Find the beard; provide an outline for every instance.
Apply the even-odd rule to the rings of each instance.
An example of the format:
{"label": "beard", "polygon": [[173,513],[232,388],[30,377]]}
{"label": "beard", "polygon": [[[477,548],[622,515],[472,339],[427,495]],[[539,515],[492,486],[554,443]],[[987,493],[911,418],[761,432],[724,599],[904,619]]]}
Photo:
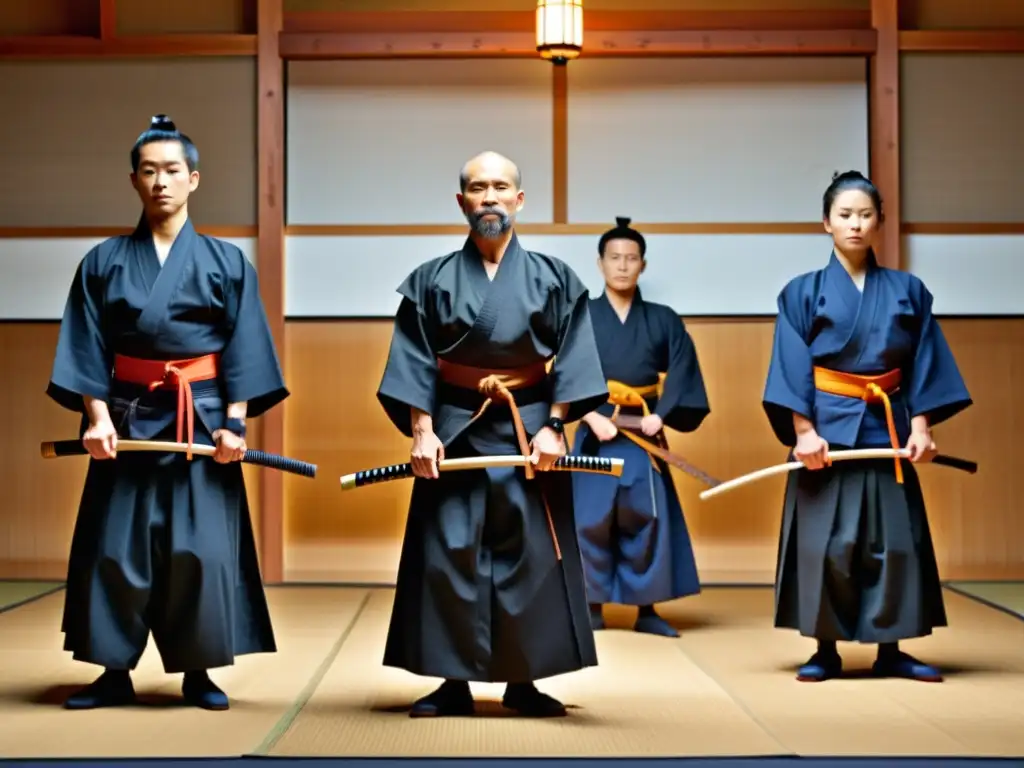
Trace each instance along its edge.
{"label": "beard", "polygon": [[[493,239],[498,238],[507,233],[512,226],[513,220],[511,216],[499,208],[484,208],[474,213],[465,213],[466,217],[473,231],[484,238]],[[494,214],[497,218],[490,220],[483,218],[489,214]]]}

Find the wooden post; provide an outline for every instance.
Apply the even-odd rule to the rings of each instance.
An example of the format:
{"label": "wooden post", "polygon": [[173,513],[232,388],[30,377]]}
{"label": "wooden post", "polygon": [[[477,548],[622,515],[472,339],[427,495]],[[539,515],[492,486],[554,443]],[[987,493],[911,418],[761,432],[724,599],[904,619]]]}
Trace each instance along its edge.
{"label": "wooden post", "polygon": [[553,127],[553,223],[563,224],[568,222],[568,204],[569,200],[568,181],[568,73],[566,64],[559,64],[552,67]]}
{"label": "wooden post", "polygon": [[[284,273],[284,101],[283,64],[279,50],[279,37],[283,24],[283,0],[257,0],[258,162],[258,269],[261,294],[281,364],[285,366]],[[284,493],[282,473],[265,469],[260,471],[261,485],[261,565],[264,581],[269,584],[283,582],[283,509]],[[269,452],[284,453],[284,407],[280,404],[262,417],[262,449]]]}
{"label": "wooden post", "polygon": [[870,59],[870,175],[882,196],[886,221],[880,246],[877,250],[880,264],[893,269],[902,269],[901,238],[899,105],[899,71],[900,67],[898,9],[898,0],[871,0],[871,20],[877,35],[876,51]]}
{"label": "wooden post", "polygon": [[117,35],[116,31],[117,27],[116,16],[116,0],[99,0],[99,35],[100,39],[105,41],[114,39]]}

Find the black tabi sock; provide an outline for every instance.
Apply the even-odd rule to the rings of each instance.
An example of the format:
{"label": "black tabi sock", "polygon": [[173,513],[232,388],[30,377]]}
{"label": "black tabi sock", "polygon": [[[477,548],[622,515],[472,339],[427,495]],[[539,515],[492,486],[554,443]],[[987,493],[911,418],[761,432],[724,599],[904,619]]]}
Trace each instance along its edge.
{"label": "black tabi sock", "polygon": [[900,652],[898,642],[892,642],[890,643],[880,643],[878,646],[878,654],[879,658],[894,658],[898,656]]}

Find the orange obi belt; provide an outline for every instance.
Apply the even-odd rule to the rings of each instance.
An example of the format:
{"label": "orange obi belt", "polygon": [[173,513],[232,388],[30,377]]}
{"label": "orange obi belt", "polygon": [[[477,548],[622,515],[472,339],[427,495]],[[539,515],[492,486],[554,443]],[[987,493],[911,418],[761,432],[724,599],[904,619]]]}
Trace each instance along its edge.
{"label": "orange obi belt", "polygon": [[641,386],[631,386],[616,380],[608,380],[607,385],[609,392],[608,403],[614,405],[615,409],[611,419],[615,419],[619,414],[621,407],[640,407],[646,417],[651,413],[647,402],[647,398],[658,396],[661,392],[665,375],[660,373],[658,382],[653,384]]}
{"label": "orange obi belt", "polygon": [[[897,451],[901,449],[896,429],[892,407],[889,395],[897,390],[901,382],[901,371],[896,369],[874,376],[859,375],[817,367],[814,370],[815,389],[830,394],[846,397],[857,398],[869,403],[882,403],[885,409],[887,425],[892,446]],[[896,456],[895,461],[895,475],[897,483],[903,484],[903,476],[900,457]]]}
{"label": "orange obi belt", "polygon": [[177,442],[183,442],[183,431],[187,425],[187,458],[191,461],[194,441],[194,409],[191,382],[217,379],[219,372],[219,355],[214,354],[188,359],[165,361],[136,358],[117,354],[114,359],[114,380],[148,387],[151,392],[158,389],[178,391],[177,423]]}
{"label": "orange obi belt", "polygon": [[[620,416],[621,407],[641,407],[644,417],[652,415],[646,399],[661,395],[666,374],[660,373],[658,383],[634,387],[616,380],[608,380],[607,385],[609,392],[608,403],[615,406],[611,419],[614,423]],[[652,465],[657,472],[661,471],[654,459],[656,455],[672,464],[674,459],[667,449],[667,441],[661,445],[657,445],[638,436],[627,430],[618,432],[640,446],[648,453]],[[615,425],[621,428],[620,423]]]}
{"label": "orange obi belt", "polygon": [[[471,418],[470,423],[478,419],[493,402],[504,402],[510,409],[521,454],[526,458],[532,454],[513,391],[540,384],[548,376],[547,363],[542,361],[514,369],[486,369],[454,363],[439,359],[437,361],[439,378],[446,383],[456,387],[478,391],[487,398]],[[561,553],[550,510],[545,499],[545,509],[557,557],[561,560]],[[532,464],[527,463],[524,468],[527,479],[531,479],[536,475]]]}

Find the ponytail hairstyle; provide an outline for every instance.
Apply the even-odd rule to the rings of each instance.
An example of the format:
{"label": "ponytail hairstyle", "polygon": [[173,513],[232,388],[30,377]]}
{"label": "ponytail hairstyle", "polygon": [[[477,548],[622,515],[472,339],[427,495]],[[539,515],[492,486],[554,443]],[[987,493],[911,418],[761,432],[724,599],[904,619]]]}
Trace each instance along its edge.
{"label": "ponytail hairstyle", "polygon": [[[835,172],[830,184],[825,191],[823,197],[823,218],[828,221],[837,197],[844,191],[853,190],[861,191],[870,198],[877,214],[879,225],[884,222],[883,202],[879,190],[869,179],[858,171],[851,170],[841,173]],[[877,263],[877,257],[873,247],[869,247],[868,255],[873,263]]]}
{"label": "ponytail hairstyle", "polygon": [[640,232],[630,227],[631,219],[627,217],[616,217],[616,227],[605,232],[601,237],[598,244],[598,252],[600,257],[603,258],[606,245],[610,240],[619,239],[625,239],[630,240],[638,244],[640,251],[641,258],[645,258],[646,250],[646,243],[645,239]]}
{"label": "ponytail hairstyle", "polygon": [[830,217],[831,211],[836,199],[842,192],[850,190],[858,190],[869,196],[877,212],[879,223],[884,222],[883,202],[877,187],[866,177],[858,171],[851,170],[841,173],[835,172],[830,184],[825,191],[823,197],[823,216],[826,220]]}
{"label": "ponytail hairstyle", "polygon": [[173,121],[167,115],[159,114],[151,118],[150,127],[138,137],[131,151],[131,163],[133,172],[138,172],[141,148],[147,144],[158,142],[176,141],[181,145],[187,166],[190,174],[198,169],[199,161],[199,154],[197,148],[188,136],[180,132]]}

